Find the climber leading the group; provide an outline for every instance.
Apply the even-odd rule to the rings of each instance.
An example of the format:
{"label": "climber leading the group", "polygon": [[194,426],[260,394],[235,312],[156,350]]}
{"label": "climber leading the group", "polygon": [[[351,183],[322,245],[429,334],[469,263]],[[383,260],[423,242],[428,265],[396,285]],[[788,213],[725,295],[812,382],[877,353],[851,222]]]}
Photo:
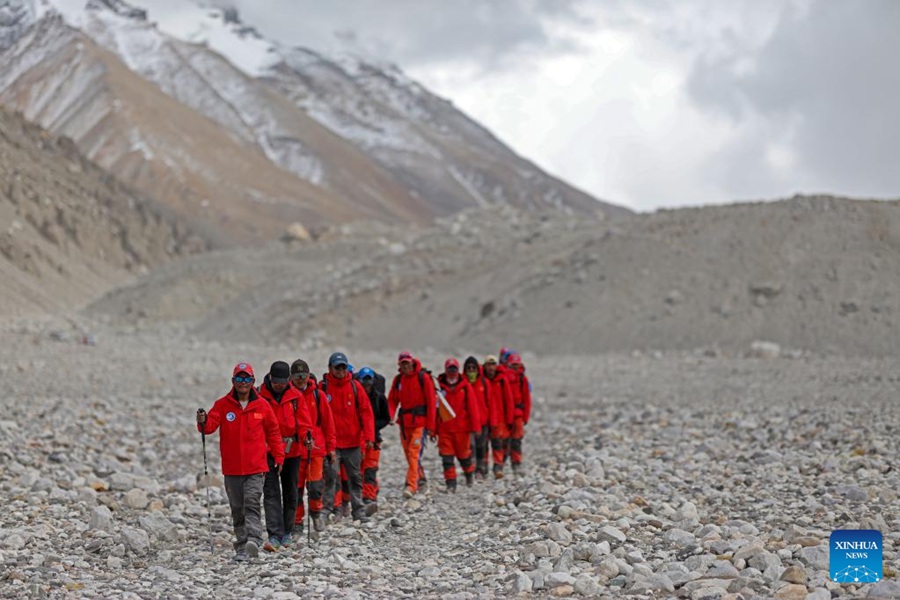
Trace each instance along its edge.
{"label": "climber leading the group", "polygon": [[408,463],[404,497],[410,498],[418,492],[420,479],[425,480],[425,474],[421,464],[421,456],[424,444],[424,436],[428,435],[433,439],[435,430],[436,394],[433,379],[422,367],[420,361],[407,352],[400,352],[398,359],[399,372],[394,378],[388,397],[389,412],[400,426],[401,444]]}

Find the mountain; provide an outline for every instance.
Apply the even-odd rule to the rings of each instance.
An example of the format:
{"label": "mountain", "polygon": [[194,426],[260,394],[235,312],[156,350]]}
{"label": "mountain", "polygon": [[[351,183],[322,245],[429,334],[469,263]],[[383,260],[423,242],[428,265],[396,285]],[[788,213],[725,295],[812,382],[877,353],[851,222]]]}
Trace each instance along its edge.
{"label": "mountain", "polygon": [[214,244],[200,229],[192,229],[165,207],[125,189],[120,183],[81,155],[70,139],[55,137],[0,108],[0,248],[0,305],[4,316],[41,313],[74,308],[91,300],[114,286],[173,259],[209,249]]}
{"label": "mountain", "polygon": [[[333,59],[302,48],[289,48],[267,41],[241,22],[235,11],[187,4],[177,37],[162,31],[142,9],[118,0],[89,0],[84,4],[62,0],[40,0],[36,8],[0,16],[5,49],[0,56],[0,101],[55,132],[69,136],[89,156],[125,182],[173,207],[179,214],[209,220],[237,242],[275,237],[293,220],[313,228],[359,218],[418,224],[471,207],[501,204],[574,213],[622,215],[628,211],[599,202],[544,173],[517,155],[469,118],[392,67],[348,57]],[[5,0],[13,8],[18,0]]]}

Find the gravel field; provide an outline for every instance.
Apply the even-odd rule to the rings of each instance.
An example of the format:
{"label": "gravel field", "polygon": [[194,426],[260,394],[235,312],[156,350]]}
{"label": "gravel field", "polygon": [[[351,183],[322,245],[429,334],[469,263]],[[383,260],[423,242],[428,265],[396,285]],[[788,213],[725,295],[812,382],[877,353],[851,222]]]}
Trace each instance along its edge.
{"label": "gravel field", "polygon": [[[382,457],[380,510],[369,524],[334,523],[315,541],[238,566],[232,562],[230,518],[221,483],[216,434],[207,440],[212,478],[212,555],[200,439],[193,426],[194,413],[228,390],[231,365],[247,359],[263,374],[272,360],[305,357],[321,373],[329,350],[300,354],[286,347],[220,343],[111,329],[85,320],[55,318],[5,324],[0,331],[0,371],[6,383],[0,427],[0,495],[5,509],[0,516],[0,597],[182,598],[407,597],[487,598],[529,592],[539,596],[726,598],[900,597],[898,550],[900,539],[897,394],[900,380],[892,360],[802,356],[767,359],[708,357],[693,353],[524,357],[535,388],[535,410],[525,438],[526,474],[444,493],[436,448],[426,449],[429,491],[411,500],[400,499],[404,465],[395,430],[388,428]],[[883,531],[885,580],[875,585],[837,585],[828,580],[828,537],[835,528],[873,528]],[[347,349],[351,362],[390,372],[395,350],[366,352]],[[443,356],[424,354],[425,365],[436,366]]]}

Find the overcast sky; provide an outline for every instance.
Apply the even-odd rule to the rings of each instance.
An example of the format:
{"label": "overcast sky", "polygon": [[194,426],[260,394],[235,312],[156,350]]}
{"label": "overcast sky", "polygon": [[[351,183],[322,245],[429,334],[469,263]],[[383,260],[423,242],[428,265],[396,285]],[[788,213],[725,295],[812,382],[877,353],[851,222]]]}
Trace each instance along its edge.
{"label": "overcast sky", "polygon": [[342,0],[233,0],[244,21],[282,42],[325,50],[343,44],[392,63],[481,122],[521,155],[595,196],[640,210],[669,206],[784,197],[799,193],[825,192],[865,197],[900,197],[900,0],[631,0]]}

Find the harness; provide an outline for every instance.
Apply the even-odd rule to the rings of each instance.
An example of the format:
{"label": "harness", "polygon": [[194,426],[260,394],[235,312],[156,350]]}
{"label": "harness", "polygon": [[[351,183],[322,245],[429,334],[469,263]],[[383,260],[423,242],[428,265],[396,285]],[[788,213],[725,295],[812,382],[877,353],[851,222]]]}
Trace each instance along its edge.
{"label": "harness", "polygon": [[[415,416],[427,416],[427,407],[425,401],[423,404],[409,409],[400,409],[397,416],[402,416],[408,414]],[[424,382],[425,372],[423,368],[418,371],[418,379],[423,397],[425,396]],[[398,374],[394,379],[392,387],[399,393],[401,375]]]}

